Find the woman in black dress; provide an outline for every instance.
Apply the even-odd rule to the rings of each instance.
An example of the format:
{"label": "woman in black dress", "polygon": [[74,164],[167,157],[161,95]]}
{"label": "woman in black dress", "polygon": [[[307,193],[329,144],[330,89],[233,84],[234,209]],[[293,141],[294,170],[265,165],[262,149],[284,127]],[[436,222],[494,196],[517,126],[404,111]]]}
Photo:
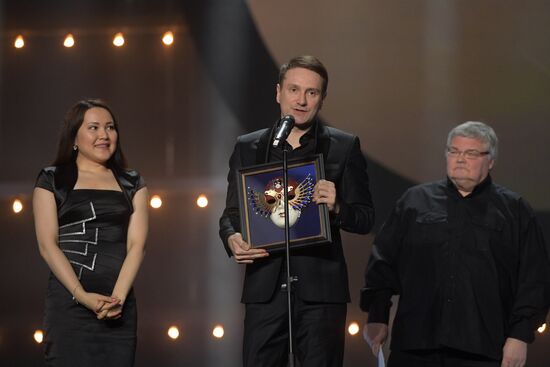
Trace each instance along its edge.
{"label": "woman in black dress", "polygon": [[136,305],[132,287],[144,255],[144,247],[148,229],[147,202],[148,193],[143,180],[137,172],[127,169],[120,143],[118,124],[110,108],[101,100],[84,100],[75,104],[66,115],[55,162],[41,171],[36,182],[33,198],[35,226],[40,253],[51,270],[49,279],[44,317],[46,362],[48,366],[132,366],[134,362],[137,320]]}

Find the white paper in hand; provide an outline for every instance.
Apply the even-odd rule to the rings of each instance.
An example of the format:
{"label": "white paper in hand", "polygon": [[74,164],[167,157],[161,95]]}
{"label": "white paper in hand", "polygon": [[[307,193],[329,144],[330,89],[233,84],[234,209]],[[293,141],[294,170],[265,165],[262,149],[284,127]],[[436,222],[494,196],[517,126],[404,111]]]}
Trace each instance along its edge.
{"label": "white paper in hand", "polygon": [[385,362],[384,355],[382,350],[382,346],[380,346],[378,354],[378,367],[385,367]]}

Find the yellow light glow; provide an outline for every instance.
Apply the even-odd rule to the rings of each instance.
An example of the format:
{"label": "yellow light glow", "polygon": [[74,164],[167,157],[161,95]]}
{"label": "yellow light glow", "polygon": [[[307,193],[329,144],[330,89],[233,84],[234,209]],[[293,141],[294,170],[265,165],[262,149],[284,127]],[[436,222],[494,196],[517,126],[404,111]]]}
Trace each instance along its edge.
{"label": "yellow light glow", "polygon": [[14,43],[14,47],[19,49],[20,48],[24,47],[25,43],[24,39],[22,35],[18,35]]}
{"label": "yellow light glow", "polygon": [[174,40],[174,36],[172,32],[170,31],[166,31],[168,32],[165,32],[162,38],[162,42],[167,46],[171,46],[173,44]]}
{"label": "yellow light glow", "polygon": [[23,210],[23,206],[22,202],[18,199],[15,199],[12,206],[13,212],[17,214],[21,212]]}
{"label": "yellow light glow", "polygon": [[33,337],[36,342],[37,343],[39,344],[43,342],[44,334],[43,336],[43,331],[38,329],[38,330],[35,331]]}
{"label": "yellow light glow", "polygon": [[123,34],[120,32],[116,34],[113,39],[113,45],[117,47],[120,47],[124,45],[125,41]]}
{"label": "yellow light glow", "polygon": [[539,333],[543,333],[546,330],[547,324],[545,323],[542,325],[537,329]]}
{"label": "yellow light glow", "polygon": [[69,33],[65,38],[63,44],[65,47],[70,48],[74,46],[75,45],[75,41],[73,35]]}
{"label": "yellow light glow", "polygon": [[199,195],[196,201],[197,205],[198,206],[202,208],[206,207],[208,204],[208,199],[205,195],[201,194],[202,195]]}
{"label": "yellow light glow", "polygon": [[356,335],[359,331],[360,330],[359,326],[357,322],[353,322],[349,324],[348,329],[348,333],[351,335]]}
{"label": "yellow light glow", "polygon": [[162,205],[162,200],[159,195],[153,195],[150,200],[150,206],[155,209],[157,209],[161,207]]}
{"label": "yellow light glow", "polygon": [[180,334],[179,330],[176,326],[172,326],[168,329],[167,334],[170,338],[174,340],[178,338]]}
{"label": "yellow light glow", "polygon": [[219,339],[223,338],[224,334],[224,329],[222,325],[216,325],[213,329],[212,334],[214,337]]}

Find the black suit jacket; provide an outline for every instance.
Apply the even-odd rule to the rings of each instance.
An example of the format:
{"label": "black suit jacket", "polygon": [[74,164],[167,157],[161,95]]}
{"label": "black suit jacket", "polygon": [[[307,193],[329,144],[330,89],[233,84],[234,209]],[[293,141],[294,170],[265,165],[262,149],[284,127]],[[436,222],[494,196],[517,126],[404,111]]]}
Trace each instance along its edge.
{"label": "black suit jacket", "polygon": [[[365,234],[369,232],[374,222],[374,210],[370,192],[366,161],[361,151],[358,137],[316,122],[316,147],[315,152],[323,155],[326,179],[335,183],[340,210],[338,215],[331,215],[332,244],[291,250],[291,274],[298,277],[298,282],[292,284],[297,296],[306,301],[338,303],[350,302],[347,270],[341,242],[340,229],[350,232]],[[220,219],[220,235],[229,256],[233,255],[227,244],[227,239],[230,235],[241,231],[237,185],[237,175],[240,168],[267,162],[273,129],[264,129],[238,137],[229,165],[228,184],[226,207]],[[268,258],[260,259],[246,266],[246,271],[242,299],[244,303],[268,302],[279,287],[279,277],[285,253],[272,253]]]}

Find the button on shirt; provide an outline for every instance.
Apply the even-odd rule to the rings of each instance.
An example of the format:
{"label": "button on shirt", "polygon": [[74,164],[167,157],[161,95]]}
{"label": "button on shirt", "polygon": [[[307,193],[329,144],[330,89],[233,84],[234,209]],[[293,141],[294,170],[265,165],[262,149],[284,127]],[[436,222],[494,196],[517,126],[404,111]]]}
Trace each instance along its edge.
{"label": "button on shirt", "polygon": [[366,273],[365,285],[361,293],[361,308],[369,314],[369,322],[388,322],[391,295],[400,294],[399,305],[393,327],[391,348],[397,350],[421,350],[448,347],[497,359],[502,358],[502,348],[508,336],[530,343],[534,338],[534,330],[544,322],[549,301],[550,267],[540,227],[529,205],[515,193],[492,183],[491,177],[487,177],[470,195],[463,197],[449,179],[410,188],[401,198],[376,238]]}

